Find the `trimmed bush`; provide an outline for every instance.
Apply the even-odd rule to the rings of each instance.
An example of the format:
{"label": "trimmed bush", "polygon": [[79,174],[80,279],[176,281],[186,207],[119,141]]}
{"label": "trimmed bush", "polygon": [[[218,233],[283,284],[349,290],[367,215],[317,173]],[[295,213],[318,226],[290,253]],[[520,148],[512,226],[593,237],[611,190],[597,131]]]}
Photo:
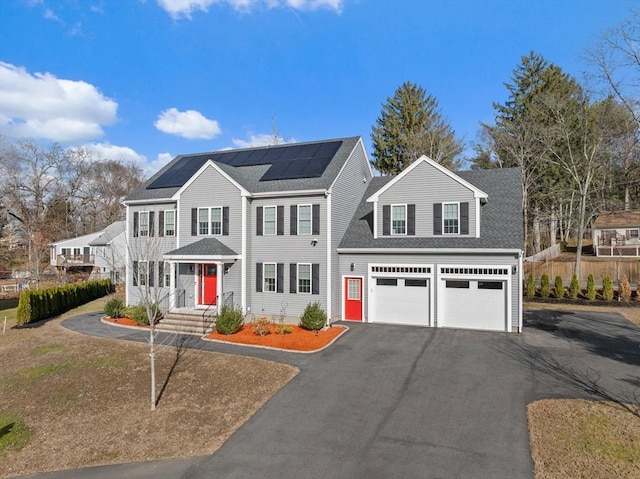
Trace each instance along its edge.
{"label": "trimmed bush", "polygon": [[613,283],[609,275],[605,275],[603,279],[603,289],[602,291],[603,299],[607,301],[611,301],[613,299],[614,293]]}
{"label": "trimmed bush", "polygon": [[300,318],[300,326],[311,331],[317,331],[321,329],[325,326],[327,319],[326,313],[322,308],[319,302],[315,302],[308,304]]}
{"label": "trimmed bush", "polygon": [[587,287],[586,298],[590,300],[595,300],[596,298],[595,281],[593,275],[594,274],[589,274],[587,281]]}
{"label": "trimmed bush", "polygon": [[573,274],[570,285],[569,290],[569,297],[572,299],[576,299],[580,293],[580,289],[579,282],[577,276]]}
{"label": "trimmed bush", "polygon": [[266,336],[266,335],[270,334],[270,323],[267,317],[258,317],[253,323],[254,334],[258,335],[262,337]]}
{"label": "trimmed bush", "polygon": [[104,307],[104,311],[106,315],[112,318],[118,318],[122,317],[125,313],[125,306],[122,300],[118,298],[112,298],[106,303]]}
{"label": "trimmed bush", "polygon": [[550,282],[549,277],[546,273],[541,276],[541,288],[540,292],[542,297],[547,299],[550,295]]}
{"label": "trimmed bush", "polygon": [[619,290],[619,296],[620,300],[625,301],[630,301],[632,292],[630,283],[626,275],[623,275],[620,281]]}
{"label": "trimmed bush", "polygon": [[532,298],[530,297],[535,297],[536,293],[535,279],[534,278],[532,274],[529,274],[526,281],[526,296]]}
{"label": "trimmed bush", "polygon": [[97,281],[90,281],[80,284],[73,284],[60,287],[55,287],[39,290],[29,290],[21,292],[17,311],[17,324],[22,325],[50,318],[106,295],[114,290],[110,279]]}
{"label": "trimmed bush", "polygon": [[223,306],[219,315],[216,320],[216,331],[222,334],[232,334],[238,331],[242,326],[244,319],[241,307],[235,307],[226,306]]}
{"label": "trimmed bush", "polygon": [[555,279],[554,290],[554,297],[558,299],[559,299],[563,298],[565,293],[564,288],[563,281],[562,277],[558,275]]}

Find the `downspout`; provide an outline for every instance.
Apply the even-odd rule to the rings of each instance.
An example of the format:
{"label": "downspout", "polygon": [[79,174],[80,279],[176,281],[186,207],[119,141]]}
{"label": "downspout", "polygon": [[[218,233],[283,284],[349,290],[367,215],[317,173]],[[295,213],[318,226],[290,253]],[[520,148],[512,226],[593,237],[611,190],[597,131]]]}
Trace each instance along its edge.
{"label": "downspout", "polygon": [[518,328],[518,332],[522,334],[523,326],[523,251],[520,251],[518,255],[518,310],[519,317]]}
{"label": "downspout", "polygon": [[247,314],[247,270],[248,266],[247,257],[247,210],[248,200],[247,196],[241,196],[242,200],[242,227],[241,236],[242,234],[241,243],[241,259],[242,263],[241,276],[241,306],[243,313]]}
{"label": "downspout", "polygon": [[331,215],[331,195],[330,191],[326,191],[327,224],[326,231],[327,241],[326,239],[327,247],[327,283],[326,304],[328,323],[331,324],[332,314],[332,272],[332,263],[331,258],[332,254]]}

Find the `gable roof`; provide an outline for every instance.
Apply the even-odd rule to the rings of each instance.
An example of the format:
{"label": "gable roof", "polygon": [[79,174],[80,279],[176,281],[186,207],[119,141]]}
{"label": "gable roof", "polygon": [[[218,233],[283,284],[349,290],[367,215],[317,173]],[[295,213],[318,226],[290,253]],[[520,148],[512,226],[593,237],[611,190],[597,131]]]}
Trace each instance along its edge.
{"label": "gable roof", "polygon": [[200,240],[171,251],[164,254],[165,258],[172,257],[172,258],[176,257],[195,256],[199,257],[203,256],[230,257],[237,256],[236,252],[215,238],[204,238]]}
{"label": "gable roof", "polygon": [[125,221],[117,221],[108,226],[101,232],[99,236],[90,242],[89,241],[89,246],[106,246],[110,244],[116,237],[125,232]]}
{"label": "gable roof", "polygon": [[483,191],[466,181],[462,178],[436,162],[425,155],[422,155],[421,157],[414,161],[411,165],[395,176],[391,177],[392,179],[381,188],[369,197],[368,197],[367,201],[372,202],[378,200],[379,196],[389,189],[408,174],[419,165],[422,163],[426,163],[433,167],[442,173],[451,178],[455,181],[466,187],[473,192],[475,198],[482,198],[486,199],[488,195]]}
{"label": "gable roof", "polygon": [[339,246],[339,249],[366,249],[370,248],[397,249],[465,249],[469,248],[488,249],[505,249],[522,250],[524,244],[523,227],[522,198],[519,168],[504,168],[506,169],[474,170],[458,172],[458,176],[478,190],[486,193],[490,200],[481,206],[481,238],[469,237],[438,236],[432,237],[400,236],[381,236],[373,238],[373,203],[368,200],[394,180],[394,177],[374,177],[356,211]]}
{"label": "gable roof", "polygon": [[170,200],[209,160],[230,178],[251,194],[273,192],[284,192],[306,190],[328,190],[359,141],[361,137],[348,137],[336,139],[232,150],[227,150],[179,156],[175,158],[125,199],[125,203],[149,200]]}
{"label": "gable roof", "polygon": [[632,210],[630,211],[623,211],[604,214],[599,215],[597,219],[593,222],[593,227],[601,229],[606,228],[617,228],[636,227],[640,227],[640,210]]}

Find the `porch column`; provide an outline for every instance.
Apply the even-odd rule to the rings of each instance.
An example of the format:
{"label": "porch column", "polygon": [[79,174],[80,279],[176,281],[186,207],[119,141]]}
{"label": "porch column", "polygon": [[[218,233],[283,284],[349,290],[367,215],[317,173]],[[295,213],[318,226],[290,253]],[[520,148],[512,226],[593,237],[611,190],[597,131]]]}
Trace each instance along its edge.
{"label": "porch column", "polygon": [[217,262],[216,265],[216,271],[217,279],[216,283],[217,289],[216,295],[217,293],[216,303],[217,313],[219,314],[221,310],[221,304],[223,300],[223,285],[224,269],[225,267],[224,262]]}
{"label": "porch column", "polygon": [[176,264],[174,261],[170,261],[170,270],[169,293],[169,309],[171,310],[175,309],[176,305],[176,299],[175,295],[176,291],[175,278]]}

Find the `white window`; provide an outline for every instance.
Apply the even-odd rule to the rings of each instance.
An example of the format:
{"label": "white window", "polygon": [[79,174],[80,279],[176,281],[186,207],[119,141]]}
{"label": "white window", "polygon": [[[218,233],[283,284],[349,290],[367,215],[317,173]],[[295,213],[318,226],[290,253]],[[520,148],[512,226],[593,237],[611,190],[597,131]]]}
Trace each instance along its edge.
{"label": "white window", "polygon": [[391,218],[392,223],[392,227],[391,229],[392,235],[406,235],[406,205],[392,205],[391,209],[392,213]]}
{"label": "white window", "polygon": [[312,205],[298,205],[298,218],[297,233],[301,235],[308,234],[312,234]]}
{"label": "white window", "polygon": [[636,240],[639,236],[639,232],[640,230],[636,229],[632,229],[631,231],[630,229],[630,238],[636,238]]}
{"label": "white window", "polygon": [[143,211],[145,212],[139,212],[139,236],[149,236],[149,212]]}
{"label": "white window", "polygon": [[263,276],[264,286],[263,291],[268,292],[276,292],[276,263],[264,263],[263,266]]}
{"label": "white window", "polygon": [[168,262],[164,262],[164,285],[168,287],[169,285],[170,287],[171,271],[171,264]]}
{"label": "white window", "polygon": [[276,235],[276,206],[264,206],[264,212],[263,235]]}
{"label": "white window", "polygon": [[298,293],[311,293],[311,264],[297,264],[298,272],[297,270],[298,279]]}
{"label": "white window", "polygon": [[198,208],[198,225],[199,223],[198,231],[199,235],[209,235],[209,208]]}
{"label": "white window", "polygon": [[348,300],[361,300],[361,279],[348,279]]}
{"label": "white window", "polygon": [[74,256],[80,256],[81,254],[81,249],[79,248],[74,248],[73,251]]}
{"label": "white window", "polygon": [[199,235],[222,235],[222,207],[212,207],[210,208],[198,208],[198,231]]}
{"label": "white window", "polygon": [[175,210],[168,210],[164,212],[164,232],[165,236],[175,236]]}
{"label": "white window", "polygon": [[138,286],[146,286],[147,284],[148,266],[146,261],[139,261],[138,264]]}
{"label": "white window", "polygon": [[456,203],[443,203],[443,234],[459,234],[459,227],[458,204]]}
{"label": "white window", "polygon": [[211,221],[211,235],[222,235],[222,208],[218,207],[215,207],[210,209]]}

